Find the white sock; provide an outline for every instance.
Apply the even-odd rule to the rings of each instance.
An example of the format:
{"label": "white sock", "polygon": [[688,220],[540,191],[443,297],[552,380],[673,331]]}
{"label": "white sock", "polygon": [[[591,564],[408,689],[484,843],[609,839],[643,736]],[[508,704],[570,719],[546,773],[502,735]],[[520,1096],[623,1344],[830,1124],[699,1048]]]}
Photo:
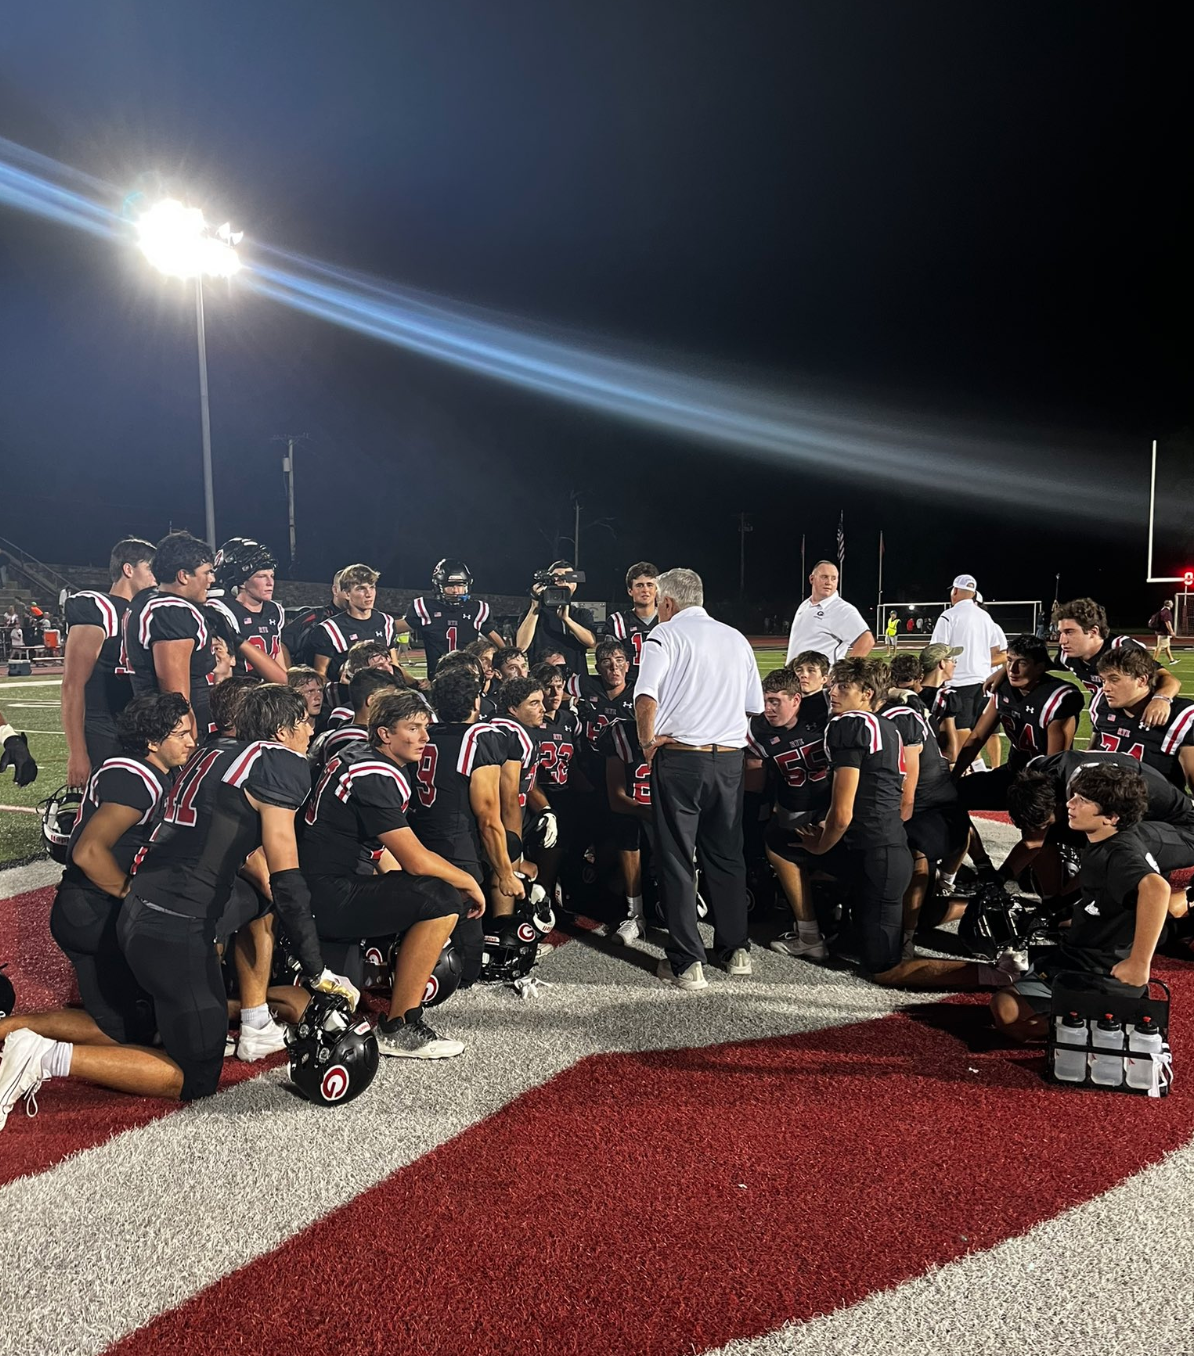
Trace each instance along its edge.
{"label": "white sock", "polygon": [[807,943],[814,943],[822,941],[822,936],[818,921],[814,920],[809,921],[797,920],[797,933],[800,941]]}
{"label": "white sock", "polygon": [[625,895],[630,917],[638,917],[640,918],[644,916],[644,903],[642,895]]}
{"label": "white sock", "polygon": [[43,1054],[41,1062],[41,1071],[43,1078],[62,1077],[69,1075],[73,1054],[73,1044],[56,1040],[51,1047]]}
{"label": "white sock", "polygon": [[260,1005],[241,1009],[241,1026],[256,1029],[262,1029],[269,1025],[271,1018],[267,1003]]}
{"label": "white sock", "polygon": [[944,887],[951,887],[955,884],[957,871],[947,873],[943,872],[939,873],[939,884]]}

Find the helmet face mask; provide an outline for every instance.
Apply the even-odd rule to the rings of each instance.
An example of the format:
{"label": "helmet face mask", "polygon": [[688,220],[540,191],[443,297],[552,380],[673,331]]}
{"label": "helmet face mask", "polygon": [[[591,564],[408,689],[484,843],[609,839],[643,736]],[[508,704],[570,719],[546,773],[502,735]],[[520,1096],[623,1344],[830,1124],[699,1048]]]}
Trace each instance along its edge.
{"label": "helmet face mask", "polygon": [[260,571],[276,569],[277,563],[271,552],[262,544],[252,539],[236,537],[224,543],[216,555],[214,564],[217,586],[229,596],[235,596],[250,577]]}
{"label": "helmet face mask", "polygon": [[301,1093],[316,1105],[331,1106],[350,1101],[366,1090],[376,1074],[379,1058],[376,1036],[366,1020],[354,1018],[345,1000],[337,995],[316,993],[312,995],[300,1021],[286,1030],[286,1043],[290,1060],[290,1079]]}
{"label": "helmet face mask", "polygon": [[82,806],[83,792],[63,785],[51,796],[41,802],[37,808],[40,816],[43,842],[47,852],[52,859],[64,865],[68,862],[69,844]]}
{"label": "helmet face mask", "polygon": [[527,975],[535,964],[541,932],[527,917],[516,915],[492,920],[483,937],[482,963],[479,978],[483,982],[510,983]]}
{"label": "helmet face mask", "polygon": [[[473,581],[473,576],[466,563],[458,559],[444,558],[437,563],[432,572],[431,581],[440,599],[447,602],[463,602],[469,598]],[[464,584],[464,592],[456,598],[448,599],[444,593],[445,586]]]}

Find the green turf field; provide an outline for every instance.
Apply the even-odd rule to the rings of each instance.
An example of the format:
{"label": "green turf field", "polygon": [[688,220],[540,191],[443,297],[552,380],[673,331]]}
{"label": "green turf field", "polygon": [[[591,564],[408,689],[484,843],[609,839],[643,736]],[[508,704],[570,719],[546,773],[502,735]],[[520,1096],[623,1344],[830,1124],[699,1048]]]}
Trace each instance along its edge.
{"label": "green turf field", "polygon": [[[42,854],[39,821],[30,810],[59,787],[65,779],[66,750],[59,717],[60,678],[35,675],[29,679],[0,679],[0,707],[14,728],[28,732],[30,748],[40,767],[38,779],[32,786],[17,790],[7,772],[0,780],[0,865],[28,860]],[[1194,691],[1194,651],[1178,652],[1174,670],[1183,684],[1181,689]],[[783,648],[757,648],[756,653],[762,674],[783,664]],[[1076,741],[1077,747],[1085,747],[1091,734],[1085,713],[1080,723]],[[425,672],[421,657],[410,662],[408,668],[419,677]]]}

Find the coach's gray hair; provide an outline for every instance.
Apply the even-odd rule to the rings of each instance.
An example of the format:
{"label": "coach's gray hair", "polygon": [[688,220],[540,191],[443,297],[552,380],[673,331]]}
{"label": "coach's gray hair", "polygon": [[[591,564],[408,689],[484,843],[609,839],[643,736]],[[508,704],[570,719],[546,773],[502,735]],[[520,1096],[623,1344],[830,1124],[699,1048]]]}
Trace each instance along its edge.
{"label": "coach's gray hair", "polygon": [[694,606],[703,606],[703,584],[699,575],[693,570],[682,568],[675,568],[666,571],[658,576],[657,581],[658,596],[671,598],[679,610]]}

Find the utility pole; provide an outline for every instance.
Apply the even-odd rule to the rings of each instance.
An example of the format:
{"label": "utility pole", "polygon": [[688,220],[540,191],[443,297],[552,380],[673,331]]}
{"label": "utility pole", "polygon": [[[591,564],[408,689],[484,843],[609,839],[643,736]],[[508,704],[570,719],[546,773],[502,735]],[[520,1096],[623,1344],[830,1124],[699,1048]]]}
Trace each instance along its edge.
{"label": "utility pole", "polygon": [[579,491],[574,491],[572,496],[574,505],[573,568],[580,569],[580,538],[582,506]]}
{"label": "utility pole", "polygon": [[287,451],[282,460],[282,468],[287,490],[289,538],[290,574],[294,577],[297,559],[295,503],[295,443],[309,439],[307,434],[295,435],[274,435],[271,441],[287,443]]}
{"label": "utility pole", "polygon": [[737,515],[740,540],[740,596],[745,596],[745,540],[746,534],[754,530],[749,520],[749,515],[745,512],[741,512]]}

